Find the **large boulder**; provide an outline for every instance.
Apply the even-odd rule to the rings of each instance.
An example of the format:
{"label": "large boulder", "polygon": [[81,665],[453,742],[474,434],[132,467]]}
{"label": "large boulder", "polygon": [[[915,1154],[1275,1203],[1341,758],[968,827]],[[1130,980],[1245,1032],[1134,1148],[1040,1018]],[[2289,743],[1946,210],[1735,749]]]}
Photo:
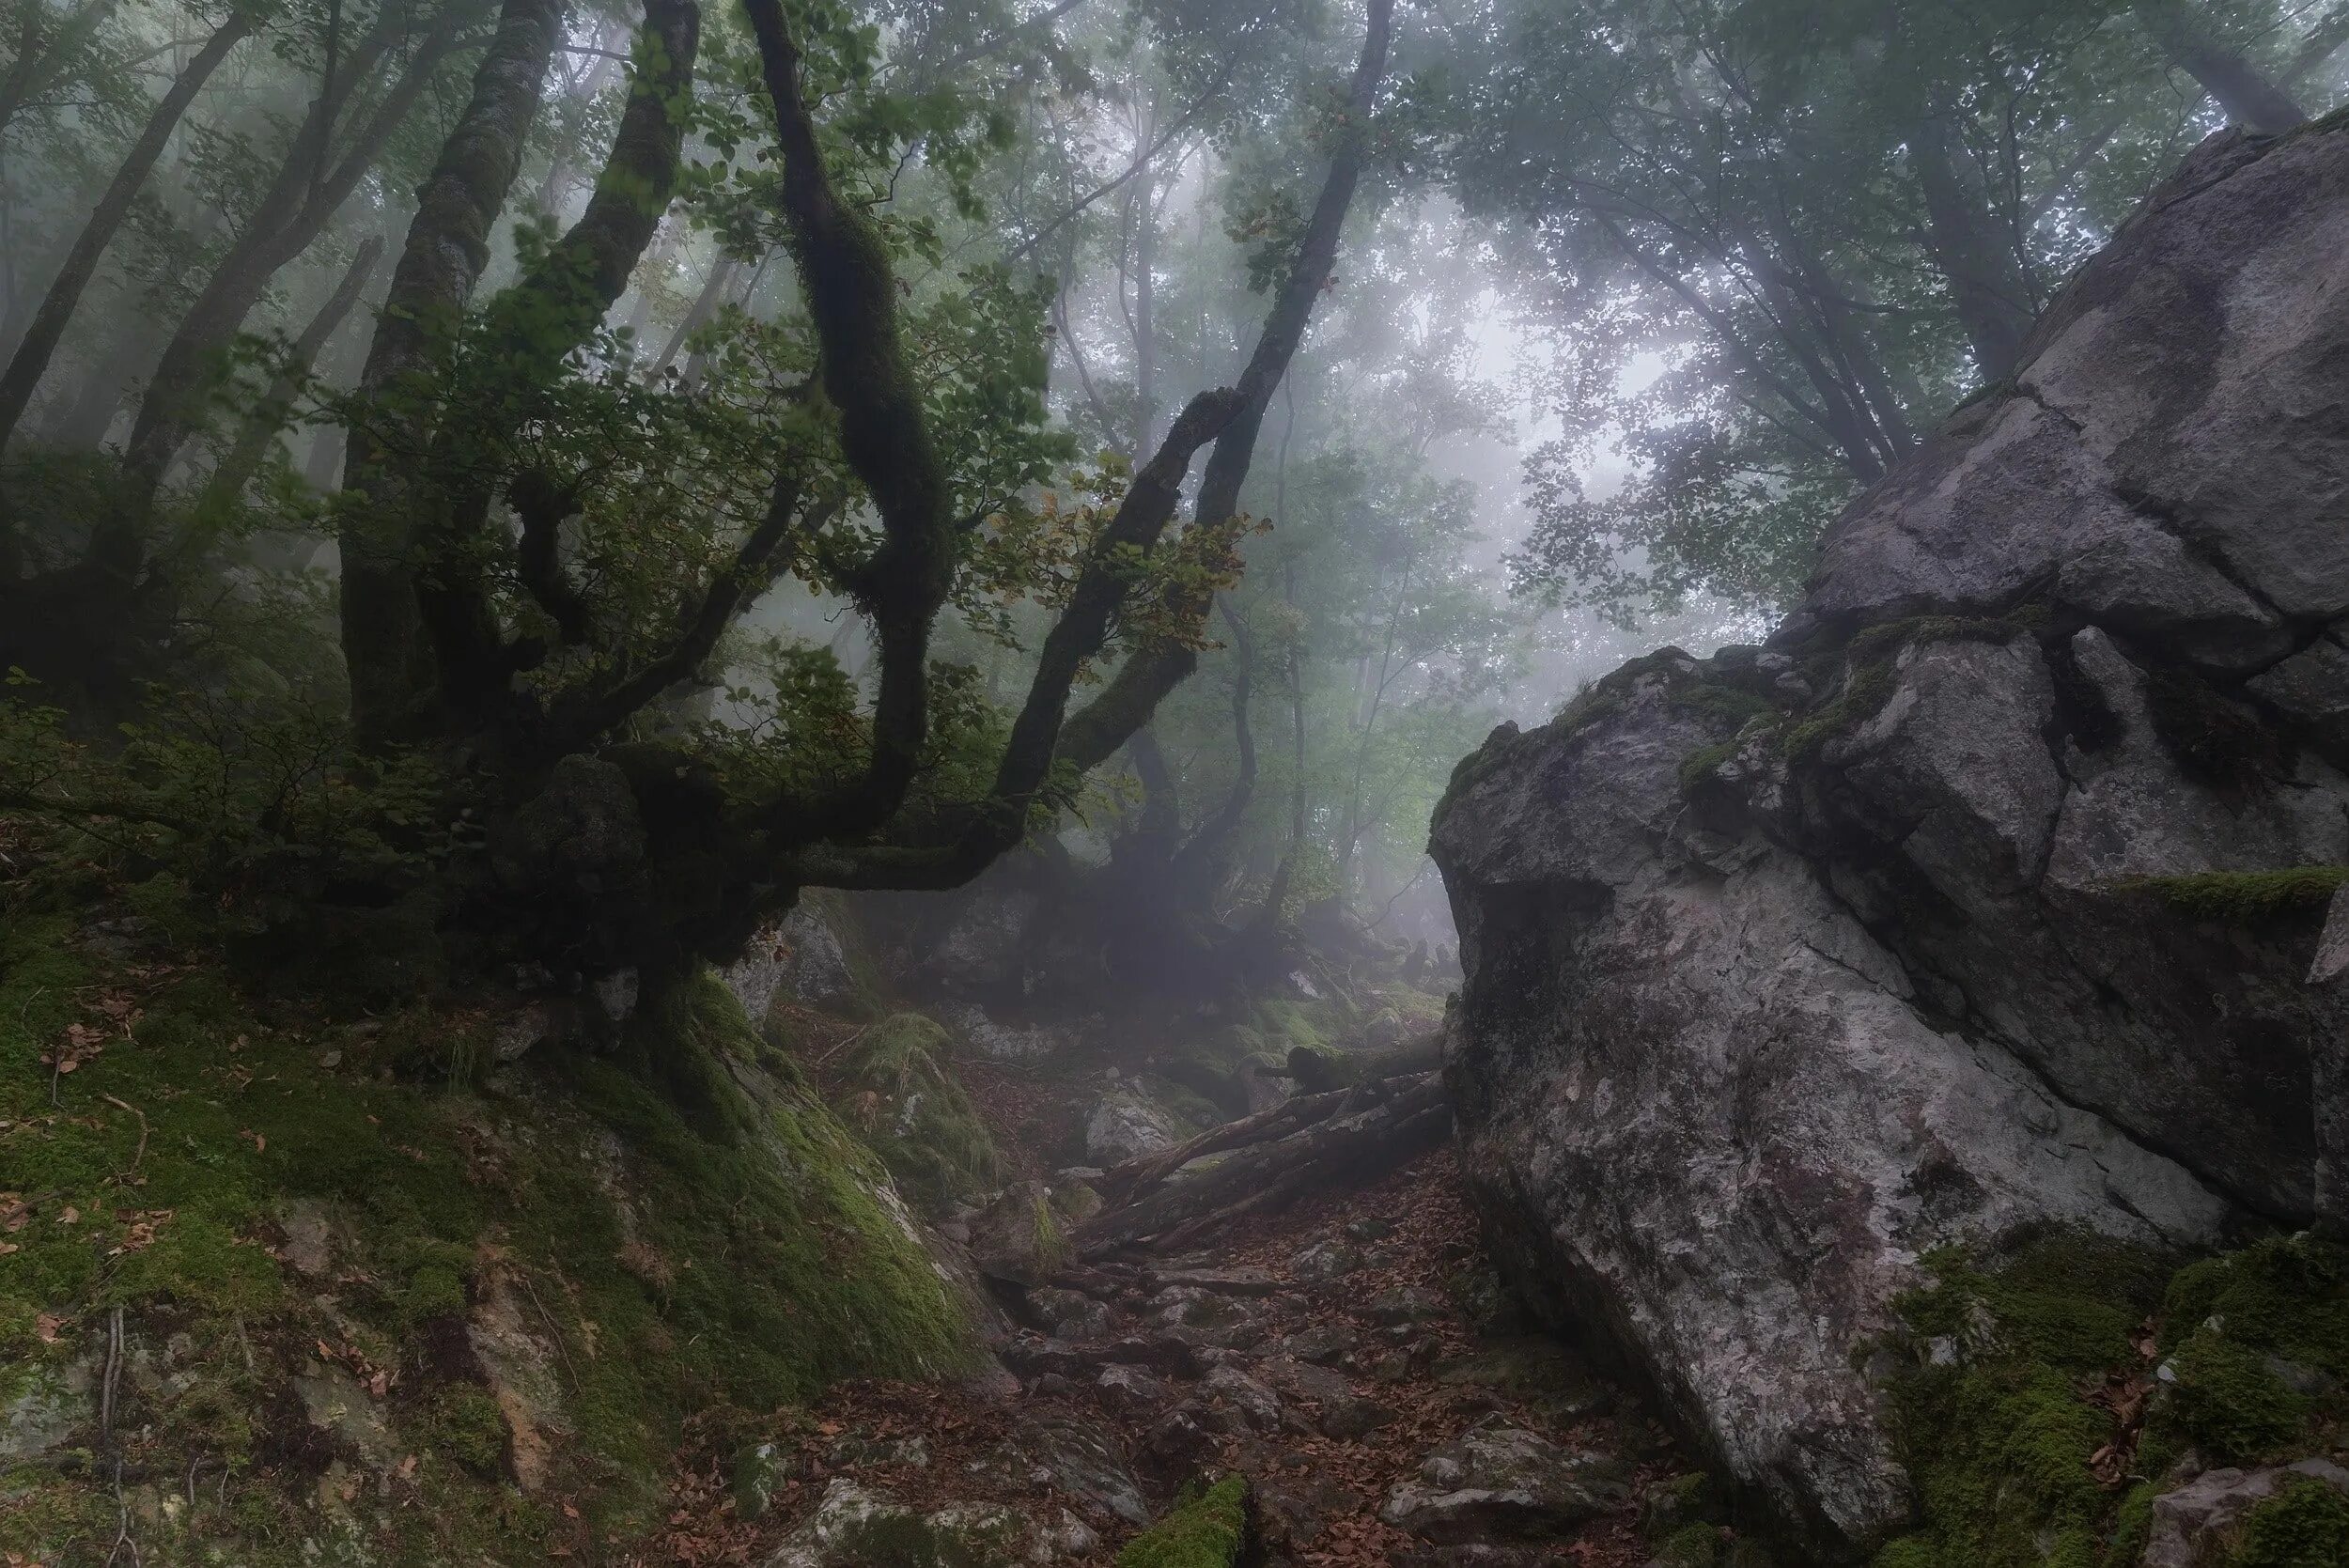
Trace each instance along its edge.
{"label": "large boulder", "polygon": [[1469,1177],[1504,1266],[1537,1308],[1607,1340],[1724,1468],[1807,1531],[1823,1559],[1862,1553],[1908,1516],[1874,1355],[1932,1249],[1998,1250],[2059,1226],[2168,1250],[2213,1244],[2247,1217],[2298,1226],[2317,1215],[2318,1135],[2349,1088],[2349,985],[2310,983],[2326,906],[2349,862],[2349,733],[2336,681],[2349,630],[2349,126],[2267,142],[2215,138],[2049,308],[2012,383],[1980,397],[1831,528],[1809,595],[1767,646],[1697,660],[1669,649],[1619,670],[1539,730],[1502,729],[1460,768],[1432,831],[1462,939],[1466,977],[1448,1067]]}

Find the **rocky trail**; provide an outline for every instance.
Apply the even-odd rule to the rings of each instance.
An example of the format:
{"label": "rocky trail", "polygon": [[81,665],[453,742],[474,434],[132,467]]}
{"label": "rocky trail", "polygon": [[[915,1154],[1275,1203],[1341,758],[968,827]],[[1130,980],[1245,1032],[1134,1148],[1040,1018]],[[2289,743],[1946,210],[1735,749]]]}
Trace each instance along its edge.
{"label": "rocky trail", "polygon": [[[1734,1532],[1694,1519],[1699,1485],[1640,1403],[1565,1346],[1517,1323],[1488,1270],[1449,1148],[1422,1146],[1360,1179],[1327,1178],[1288,1203],[1242,1213],[1188,1250],[1107,1245],[1089,1262],[1070,1255],[1120,1211],[1097,1213],[1056,1263],[1003,1244],[1003,1216],[1022,1203],[1089,1208],[1098,1189],[1130,1188],[1146,1156],[1114,1172],[1078,1168],[1014,1186],[989,1208],[944,1227],[968,1242],[1001,1312],[990,1338],[995,1365],[959,1384],[846,1383],[813,1408],[795,1436],[729,1455],[714,1436],[678,1482],[669,1560],[817,1565],[1021,1561],[1103,1565],[1190,1488],[1225,1475],[1246,1477],[1250,1561],[1308,1565],[1644,1565],[1675,1530],[1686,1560],[1712,1561]],[[1053,1112],[1050,1092],[1033,1081],[979,1096],[1018,1124],[998,1129],[1007,1146]],[[1169,1188],[1198,1184],[1256,1150],[1208,1153]]]}

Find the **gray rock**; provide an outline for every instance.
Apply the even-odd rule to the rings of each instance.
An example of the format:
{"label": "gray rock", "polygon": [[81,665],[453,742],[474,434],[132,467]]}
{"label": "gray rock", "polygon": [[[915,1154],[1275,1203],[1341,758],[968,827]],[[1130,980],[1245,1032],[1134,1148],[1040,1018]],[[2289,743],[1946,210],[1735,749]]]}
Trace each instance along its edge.
{"label": "gray rock", "polygon": [[1157,1271],[1156,1278],[1162,1286],[1196,1289],[1217,1294],[1244,1297],[1261,1297],[1272,1295],[1282,1288],[1282,1281],[1267,1269],[1252,1265],[1235,1265],[1224,1267],[1163,1268]]}
{"label": "gray rock", "polygon": [[817,1009],[853,999],[860,991],[839,937],[822,912],[803,903],[790,911],[782,922],[754,939],[738,960],[724,970],[722,977],[754,1024],[764,1022],[779,999]]}
{"label": "gray rock", "polygon": [[1297,1280],[1312,1282],[1327,1282],[1343,1277],[1361,1267],[1364,1260],[1360,1250],[1343,1241],[1332,1238],[1315,1243],[1298,1252],[1290,1261],[1291,1273]]}
{"label": "gray rock", "polygon": [[1132,1158],[1171,1147],[1181,1141],[1185,1132],[1173,1113],[1137,1092],[1120,1089],[1103,1096],[1087,1114],[1083,1132],[1085,1156],[1091,1163],[1112,1168]]}
{"label": "gray rock", "polygon": [[1612,1457],[1569,1450],[1525,1430],[1493,1425],[1476,1430],[1430,1454],[1415,1481],[1399,1483],[1390,1493],[1379,1514],[1386,1522],[1438,1543],[1460,1543],[1480,1537],[1554,1537],[1628,1500],[1628,1469]]}
{"label": "gray rock", "polygon": [[1230,1431],[1252,1431],[1263,1435],[1279,1429],[1283,1406],[1274,1391],[1232,1365],[1213,1367],[1200,1383],[1201,1395],[1210,1403],[1211,1422]]}
{"label": "gray rock", "polygon": [[1112,1330],[1109,1310],[1105,1304],[1081,1293],[1045,1286],[1027,1291],[1027,1307],[1059,1338],[1074,1342],[1106,1338]]}
{"label": "gray rock", "polygon": [[2297,1477],[2311,1478],[2349,1494],[2349,1471],[2325,1459],[2310,1458],[2287,1467],[2271,1467],[2247,1470],[2229,1467],[2210,1470],[2154,1499],[2153,1523],[2141,1562],[2143,1568],[2196,1568],[2227,1559],[2239,1523],[2251,1508]]}
{"label": "gray rock", "polygon": [[972,1263],[985,1277],[1030,1287],[1041,1287],[1066,1260],[1066,1245],[1051,1208],[1049,1191],[1039,1183],[1030,1181],[1011,1185],[968,1221],[971,1233],[970,1249]]}
{"label": "gray rock", "polygon": [[[2349,613],[2349,427],[2337,415],[2349,318],[2349,126],[2268,143],[2217,137],[2050,305],[2013,388],[1979,399],[1833,525],[1809,593],[1773,643],[1828,678],[1818,697],[1740,737],[1746,705],[1689,702],[1691,685],[1776,703],[1759,659],[1651,657],[1614,674],[1568,720],[1522,734],[1505,725],[1461,769],[1431,833],[1460,929],[1465,977],[1446,1063],[1466,1172],[1505,1276],[1552,1323],[1602,1327],[1718,1465],[1835,1553],[1863,1552],[1906,1519],[1910,1498],[1861,1359],[1935,1247],[1987,1250],[2054,1226],[2164,1247],[2212,1245],[2245,1210],[2298,1224],[2321,1218],[2317,1167],[2349,1172],[2349,985],[2307,983],[2326,919],[2314,907],[2236,920],[2136,879],[2349,863],[2349,753],[2325,740],[2334,651],[2318,634]],[[1679,779],[1685,758],[1728,748],[1693,797]],[[2321,1206],[2341,1220],[2349,1177],[2331,1176]],[[2296,747],[2271,726],[2280,712],[2317,743]]]}
{"label": "gray rock", "polygon": [[1044,1506],[1021,1510],[979,1503],[957,1503],[926,1513],[845,1477],[832,1480],[815,1513],[766,1560],[766,1568],[870,1568],[884,1561],[894,1568],[1027,1568],[1082,1560],[1099,1546],[1099,1536],[1066,1510]]}
{"label": "gray rock", "polygon": [[1097,1395],[1105,1407],[1128,1417],[1154,1412],[1166,1404],[1169,1390],[1165,1381],[1145,1368],[1112,1363],[1101,1369],[1095,1381]]}
{"label": "gray rock", "polygon": [[1423,1286],[1406,1285],[1388,1288],[1371,1296],[1358,1307],[1362,1315],[1382,1326],[1394,1327],[1423,1323],[1442,1315],[1445,1309],[1443,1297]]}
{"label": "gray rock", "polygon": [[1330,1368],[1292,1359],[1274,1359],[1264,1362],[1263,1372],[1314,1407],[1311,1424],[1323,1435],[1340,1440],[1351,1440],[1390,1423],[1395,1418],[1392,1408],[1357,1390],[1349,1378]]}

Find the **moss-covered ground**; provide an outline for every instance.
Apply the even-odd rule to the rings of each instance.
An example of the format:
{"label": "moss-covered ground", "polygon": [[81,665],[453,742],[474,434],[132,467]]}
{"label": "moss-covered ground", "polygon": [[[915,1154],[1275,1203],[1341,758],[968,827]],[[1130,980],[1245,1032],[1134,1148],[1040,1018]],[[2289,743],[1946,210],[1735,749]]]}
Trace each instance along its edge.
{"label": "moss-covered ground", "polygon": [[[627,1540],[657,1525],[666,1468],[688,1414],[770,1412],[849,1375],[917,1375],[957,1368],[968,1355],[960,1308],[894,1207],[879,1166],[707,976],[653,997],[613,1049],[494,1064],[489,1013],[423,1006],[350,1020],[241,996],[202,953],[20,915],[0,936],[0,1405],[57,1413],[60,1440],[0,1474],[0,1552],[40,1561],[101,1560],[122,1525],[112,1479],[120,1461],[128,1517],[150,1561],[540,1562],[592,1539]],[[109,1364],[118,1388],[110,1426],[97,1413]]]}
{"label": "moss-covered ground", "polygon": [[[1889,1389],[1905,1459],[1917,1488],[1921,1528],[1884,1548],[1876,1568],[2116,1568],[2138,1561],[2151,1520],[2153,1500],[2181,1460],[2243,1465],[2285,1461],[2339,1446],[2349,1408],[2349,1250],[2308,1237],[2273,1238],[2231,1254],[2186,1263],[2088,1236],[2051,1235],[1989,1270],[1951,1255],[1934,1259],[1935,1283],[1901,1300],[1903,1369]],[[2323,1534],[2330,1504],[2301,1498],[2260,1537]],[[2289,1556],[2237,1558],[2238,1563],[2300,1560]]]}

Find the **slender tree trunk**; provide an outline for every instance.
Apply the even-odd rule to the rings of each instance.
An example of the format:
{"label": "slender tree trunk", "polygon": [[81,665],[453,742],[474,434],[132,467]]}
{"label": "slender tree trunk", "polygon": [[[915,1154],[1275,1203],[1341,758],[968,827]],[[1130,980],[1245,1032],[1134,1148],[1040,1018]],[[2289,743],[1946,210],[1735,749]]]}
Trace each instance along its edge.
{"label": "slender tree trunk", "polygon": [[436,684],[416,591],[407,513],[415,499],[414,471],[428,447],[429,414],[414,383],[428,367],[434,330],[466,303],[489,257],[489,234],[507,196],[562,23],[563,0],[505,0],[494,37],[474,74],[470,97],[424,186],[362,374],[360,391],[372,406],[370,419],[349,431],[344,489],[353,493],[340,521],[342,643],[350,678],[354,724],[363,744],[380,745],[415,728],[420,697]]}
{"label": "slender tree trunk", "polygon": [[181,116],[214,70],[251,29],[243,14],[232,12],[163,95],[73,243],[0,380],[0,450],[10,441],[104,252],[131,210],[134,199],[162,155]]}
{"label": "slender tree trunk", "polygon": [[[1346,116],[1331,163],[1294,258],[1236,387],[1240,405],[1210,450],[1193,511],[1194,520],[1212,522],[1235,516],[1269,401],[1302,342],[1314,305],[1332,276],[1341,232],[1361,174],[1368,125],[1386,66],[1394,0],[1370,0],[1364,46],[1349,88]],[[1099,764],[1122,738],[1136,709],[1146,712],[1196,668],[1196,650],[1173,644],[1136,652],[1085,708],[1071,716],[1062,733],[1062,756],[1081,769]],[[1194,609],[1203,623],[1211,606],[1203,598]]]}
{"label": "slender tree trunk", "polygon": [[298,337],[265,396],[244,421],[234,444],[209,479],[198,510],[211,511],[236,503],[257,474],[285,426],[304,381],[325,346],[355,306],[386,245],[382,234],[369,235],[354,255],[334,291]]}
{"label": "slender tree trunk", "polygon": [[127,496],[115,523],[93,539],[92,565],[121,584],[136,581],[152,502],[178,453],[203,421],[201,403],[215,373],[217,357],[226,349],[279,270],[301,255],[327,225],[423,95],[473,11],[466,0],[445,6],[337,161],[329,162],[334,123],[351,93],[389,51],[389,26],[377,29],[346,64],[339,82],[316,100],[263,201],[190,308],[157,363],[126,446]]}
{"label": "slender tree trunk", "polygon": [[2192,76],[2224,110],[2232,122],[2256,134],[2278,135],[2306,121],[2307,114],[2283,88],[2269,79],[2239,53],[2218,40],[2183,0],[2155,0],[2142,11],[2152,32],[2174,63]]}
{"label": "slender tree trunk", "polygon": [[658,376],[673,364],[688,338],[712,318],[730,288],[739,265],[732,256],[722,254],[716,257],[702,288],[685,316],[673,331],[649,366],[649,373]]}
{"label": "slender tree trunk", "polygon": [[[1153,449],[1156,416],[1155,397],[1156,337],[1154,319],[1154,274],[1157,262],[1157,170],[1153,167],[1144,171],[1134,190],[1136,220],[1134,330],[1137,403],[1132,450],[1136,462]],[[1152,112],[1144,116],[1143,146],[1147,148],[1158,129],[1154,95]]]}
{"label": "slender tree trunk", "polygon": [[1912,168],[1924,202],[1926,247],[1946,281],[1952,303],[1972,347],[1980,371],[1986,381],[2000,381],[2013,368],[2033,319],[2030,292],[2013,246],[1999,242],[1980,196],[1979,179],[1969,179],[1971,159],[1963,169],[1953,153],[1948,122],[1937,113],[1922,118],[1911,142]]}

